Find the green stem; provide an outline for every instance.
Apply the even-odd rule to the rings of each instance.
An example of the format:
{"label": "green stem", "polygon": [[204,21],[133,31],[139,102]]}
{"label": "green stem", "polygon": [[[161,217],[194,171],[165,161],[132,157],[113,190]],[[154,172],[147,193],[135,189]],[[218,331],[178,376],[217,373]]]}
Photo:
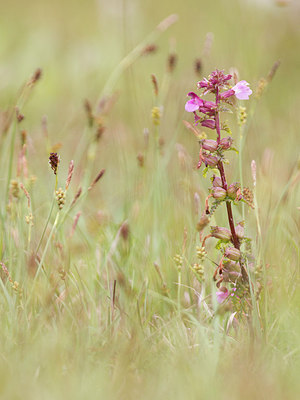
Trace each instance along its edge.
{"label": "green stem", "polygon": [[[244,126],[241,126],[240,128],[240,132],[239,151],[239,155],[238,153],[239,159],[239,172],[241,188],[243,189],[243,163],[242,165],[243,155],[244,137]],[[245,205],[242,201],[242,220],[245,221]]]}
{"label": "green stem", "polygon": [[51,206],[46,223],[44,227],[43,232],[38,244],[36,251],[36,255],[37,255],[44,237],[45,233],[49,223],[51,217],[55,202],[56,202],[55,197],[55,191],[57,190],[58,178],[56,174],[55,188],[54,193],[54,195]]}

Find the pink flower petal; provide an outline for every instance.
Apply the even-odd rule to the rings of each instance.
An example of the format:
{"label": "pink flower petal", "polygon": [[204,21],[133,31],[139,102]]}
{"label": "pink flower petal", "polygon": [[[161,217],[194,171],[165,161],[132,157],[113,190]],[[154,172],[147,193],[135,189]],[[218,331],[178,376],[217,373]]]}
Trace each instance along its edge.
{"label": "pink flower petal", "polygon": [[188,112],[193,112],[199,109],[199,105],[195,102],[196,101],[192,99],[188,101],[185,105],[185,110]]}
{"label": "pink flower petal", "polygon": [[221,287],[219,291],[216,292],[216,295],[218,303],[222,303],[229,295],[229,292],[227,288],[223,287]]}
{"label": "pink flower petal", "polygon": [[248,100],[250,95],[252,94],[252,90],[248,87],[249,83],[244,80],[243,80],[239,82],[231,89],[234,91],[236,97],[240,100]]}

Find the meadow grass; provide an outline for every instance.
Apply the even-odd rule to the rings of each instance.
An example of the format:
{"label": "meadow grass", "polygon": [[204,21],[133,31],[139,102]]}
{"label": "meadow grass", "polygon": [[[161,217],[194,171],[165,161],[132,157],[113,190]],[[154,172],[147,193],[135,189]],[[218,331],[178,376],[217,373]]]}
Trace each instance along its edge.
{"label": "meadow grass", "polygon": [[[0,396],[4,399],[118,398],[123,399],[296,399],[299,391],[300,351],[299,239],[300,219],[298,128],[299,124],[299,53],[299,6],[258,8],[245,1],[222,2],[122,1],[77,3],[69,1],[29,2],[25,10],[19,0],[5,4],[5,12],[0,18],[3,33],[0,37],[3,54],[0,69],[0,112],[1,220],[0,257],[1,265]],[[263,286],[257,306],[259,311],[248,322],[232,325],[232,312],[216,303],[212,264],[205,264],[205,284],[200,283],[190,265],[197,261],[196,248],[199,242],[196,226],[202,211],[209,184],[195,168],[200,147],[181,121],[190,117],[183,111],[187,92],[196,89],[196,82],[214,69],[238,68],[241,79],[246,79],[255,92],[278,58],[282,64],[261,95],[247,102],[248,123],[242,133],[233,116],[229,117],[234,139],[244,150],[229,159],[233,166],[227,170],[230,180],[240,179],[252,189],[251,161],[256,160],[255,210],[239,209],[237,219],[245,215],[247,232],[253,240],[257,265],[262,268]],[[62,210],[57,207],[54,190],[65,189],[70,160],[74,160],[74,171]],[[60,160],[56,176],[48,162],[50,152],[58,152]],[[193,61],[201,57],[202,75],[195,74]],[[170,69],[169,54],[177,54],[178,61],[174,71]],[[226,227],[226,216],[218,209],[214,218]],[[176,254],[182,255],[184,262],[179,272],[173,259]],[[162,112],[158,124],[153,124],[153,106]],[[158,95],[153,94],[152,73],[158,81]],[[39,66],[43,75],[32,77]]]}

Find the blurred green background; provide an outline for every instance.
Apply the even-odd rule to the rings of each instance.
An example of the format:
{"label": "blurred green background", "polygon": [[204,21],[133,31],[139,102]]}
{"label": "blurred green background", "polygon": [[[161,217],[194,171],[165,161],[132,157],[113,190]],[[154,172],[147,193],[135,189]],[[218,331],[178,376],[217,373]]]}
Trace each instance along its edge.
{"label": "blurred green background", "polygon": [[[68,159],[68,146],[80,136],[85,122],[82,102],[87,97],[94,105],[111,72],[125,55],[148,35],[160,21],[170,14],[177,14],[180,19],[157,40],[157,53],[140,58],[119,80],[115,89],[119,94],[119,99],[108,127],[115,130],[120,122],[126,130],[126,140],[132,141],[136,151],[144,129],[151,123],[150,115],[153,99],[150,74],[155,73],[160,83],[165,70],[166,60],[170,47],[175,48],[178,55],[178,63],[168,95],[166,109],[168,125],[164,134],[166,140],[173,136],[184,114],[183,108],[186,92],[195,89],[195,83],[200,78],[193,74],[193,62],[196,57],[201,57],[203,66],[203,76],[216,68],[228,70],[232,67],[237,67],[241,77],[255,86],[261,77],[266,76],[275,60],[281,60],[281,65],[271,86],[260,105],[248,139],[246,155],[260,160],[267,146],[274,154],[272,172],[284,182],[298,156],[295,152],[295,142],[297,138],[299,99],[299,4],[295,1],[286,2],[285,7],[277,5],[285,3],[273,1],[256,3],[249,1],[217,1],[212,2],[192,1],[116,1],[57,1],[23,2],[14,0],[2,5],[0,46],[1,50],[0,81],[0,104],[3,109],[14,102],[18,88],[39,66],[43,71],[43,78],[38,86],[34,97],[26,107],[27,129],[35,138],[40,135],[40,119],[47,114],[51,141],[63,143],[62,155]],[[204,49],[206,35],[210,32],[214,35],[210,54],[206,57]],[[179,140],[189,143],[186,133],[180,127]],[[108,130],[105,145],[111,145]],[[115,149],[117,153],[122,149]]]}
{"label": "blurred green background", "polygon": [[[7,399],[97,398],[148,399],[152,398],[293,399],[298,398],[299,348],[299,269],[300,193],[299,189],[300,63],[300,6],[298,1],[178,0],[76,0],[29,1],[12,0],[1,4],[0,23],[0,108],[3,112],[16,104],[20,88],[39,66],[42,70],[42,77],[22,111],[25,116],[22,126],[28,133],[28,161],[30,173],[38,177],[32,196],[35,219],[33,231],[33,248],[37,244],[51,203],[53,175],[48,164],[49,149],[58,144],[61,158],[60,186],[64,181],[70,159],[75,159],[75,171],[70,191],[74,194],[85,178],[90,155],[86,153],[93,132],[88,132],[84,101],[88,99],[96,111],[102,91],[111,74],[127,54],[147,37],[167,15],[176,14],[179,19],[155,40],[157,51],[139,57],[122,74],[112,89],[117,99],[110,113],[105,115],[103,136],[93,149],[95,158],[90,179],[105,167],[106,174],[81,206],[80,233],[69,246],[68,238],[59,238],[68,250],[61,262],[69,263],[80,288],[59,314],[52,303],[43,300],[24,316],[16,301],[13,309],[3,305],[1,344],[1,397]],[[184,110],[187,92],[196,90],[196,82],[216,68],[227,71],[236,67],[241,79],[248,81],[254,92],[277,60],[281,61],[279,69],[259,100],[253,96],[245,106],[253,112],[246,139],[243,160],[245,185],[252,187],[250,163],[254,159],[257,164],[257,194],[263,244],[260,255],[268,267],[268,309],[263,312],[265,327],[265,342],[254,344],[247,329],[227,338],[219,320],[211,325],[173,313],[158,295],[160,282],[153,267],[154,261],[159,263],[170,291],[170,302],[177,299],[177,272],[171,257],[181,251],[185,227],[188,233],[187,257],[194,252],[197,216],[194,209],[194,193],[199,193],[202,211],[209,183],[194,167],[200,149],[194,137],[183,125],[182,120],[193,120]],[[130,246],[119,249],[114,263],[120,266],[133,291],[128,293],[120,284],[120,314],[115,325],[106,324],[106,307],[110,310],[111,288],[98,271],[113,247],[120,224],[128,219],[132,240]],[[164,143],[160,162],[150,153],[143,168],[138,167],[137,154],[145,154],[145,128],[149,133],[150,144],[155,134],[151,114],[152,106],[164,106],[159,133]],[[24,254],[15,256],[7,262],[24,287],[27,281],[22,262]],[[250,210],[247,214],[247,229],[255,244],[259,248],[255,215]],[[165,88],[165,97],[154,97],[150,74],[156,74],[160,89]],[[238,179],[237,156],[232,154],[228,173],[231,180]],[[173,73],[167,74],[167,61],[170,53],[177,53],[178,61]],[[53,245],[48,255],[47,265],[56,268],[57,250]],[[229,116],[234,139],[238,142],[238,127],[233,117]],[[201,76],[194,73],[195,58],[201,58],[202,67]],[[48,122],[48,141],[41,124],[45,115]],[[219,223],[225,223],[225,217],[218,213]],[[4,168],[0,178],[5,183],[6,176]],[[140,304],[141,316],[135,313]],[[143,330],[139,331],[140,317]]]}

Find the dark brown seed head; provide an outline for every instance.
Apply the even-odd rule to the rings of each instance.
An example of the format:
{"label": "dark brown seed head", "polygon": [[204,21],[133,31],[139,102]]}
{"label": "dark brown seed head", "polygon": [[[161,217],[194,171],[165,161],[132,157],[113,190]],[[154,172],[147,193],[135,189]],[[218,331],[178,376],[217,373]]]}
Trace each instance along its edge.
{"label": "dark brown seed head", "polygon": [[195,59],[194,64],[194,68],[196,75],[199,75],[200,76],[202,72],[202,62],[200,58],[196,58],[198,59]]}
{"label": "dark brown seed head", "polygon": [[49,163],[55,175],[57,174],[58,164],[59,166],[60,159],[57,153],[51,152],[49,158]]}
{"label": "dark brown seed head", "polygon": [[40,79],[42,75],[42,71],[41,68],[38,68],[35,72],[32,78],[32,83],[34,83]]}

